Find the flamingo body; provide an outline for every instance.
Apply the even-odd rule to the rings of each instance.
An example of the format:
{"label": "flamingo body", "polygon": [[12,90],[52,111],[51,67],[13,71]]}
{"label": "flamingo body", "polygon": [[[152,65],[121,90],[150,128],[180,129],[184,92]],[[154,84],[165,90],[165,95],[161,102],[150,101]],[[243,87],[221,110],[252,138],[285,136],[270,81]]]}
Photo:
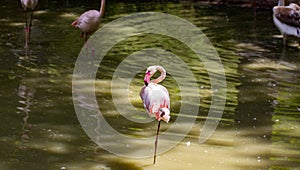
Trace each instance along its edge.
{"label": "flamingo body", "polygon": [[283,4],[284,3],[279,1],[279,2],[278,6],[273,7],[273,19],[274,23],[276,26],[280,31],[283,36],[284,41],[283,42],[285,46],[286,44],[286,35],[296,36],[296,37],[300,38],[300,7],[297,5],[293,3],[289,4],[288,6],[284,6]]}
{"label": "flamingo body", "polygon": [[26,10],[26,9],[30,9],[33,10],[36,6],[38,4],[38,0],[21,0],[22,7]]}
{"label": "flamingo body", "polygon": [[[169,94],[166,88],[161,85],[153,83],[149,83],[148,85],[143,87],[141,90],[140,96],[143,101],[144,107],[147,111],[147,113],[151,116],[155,116],[155,117],[159,122],[162,118],[165,122],[169,122],[170,116],[170,112],[169,107],[170,109],[170,103]],[[164,112],[165,113],[161,118],[161,114]]]}
{"label": "flamingo body", "polygon": [[98,28],[100,24],[101,18],[100,12],[96,10],[90,10],[83,13],[83,14],[72,23],[72,26],[79,28],[82,32],[87,33],[91,33],[95,32]]}
{"label": "flamingo body", "polygon": [[82,34],[80,35],[84,36],[85,34],[85,41],[87,41],[87,34],[91,34],[95,32],[98,28],[100,24],[102,16],[103,16],[105,7],[105,0],[101,0],[101,5],[99,11],[97,10],[91,10],[87,11],[80,15],[81,16],[74,21],[73,21],[71,25],[75,27],[80,29],[82,32]]}

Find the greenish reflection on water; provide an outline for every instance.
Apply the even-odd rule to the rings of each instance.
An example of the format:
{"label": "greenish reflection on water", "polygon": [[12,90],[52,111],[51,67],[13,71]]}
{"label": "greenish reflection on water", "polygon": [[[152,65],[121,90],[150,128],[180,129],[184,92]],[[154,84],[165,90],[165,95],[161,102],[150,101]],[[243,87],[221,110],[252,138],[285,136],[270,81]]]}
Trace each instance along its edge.
{"label": "greenish reflection on water", "polygon": [[[173,52],[187,62],[196,76],[201,96],[200,110],[194,127],[181,143],[171,150],[159,156],[156,165],[152,166],[152,158],[142,159],[131,159],[118,157],[98,147],[86,136],[77,119],[72,103],[71,82],[74,64],[84,41],[79,37],[79,32],[70,27],[70,22],[87,8],[74,8],[79,4],[65,1],[67,6],[56,11],[51,3],[40,4],[40,10],[36,11],[29,52],[24,51],[23,11],[17,2],[1,1],[1,17],[0,30],[1,34],[0,47],[1,106],[0,111],[1,120],[0,129],[0,169],[161,169],[298,169],[300,165],[300,132],[299,127],[300,87],[299,70],[300,64],[299,49],[292,47],[282,49],[282,39],[273,36],[280,34],[273,24],[270,11],[259,11],[255,23],[250,9],[215,7],[204,7],[199,4],[185,3],[180,4],[174,3],[127,3],[109,2],[102,25],[127,14],[134,12],[154,11],[165,12],[187,19],[201,29],[209,38],[219,53],[225,69],[227,82],[226,105],[222,119],[214,135],[205,144],[198,144],[199,130],[204,122],[210,106],[212,93],[207,73],[200,62],[194,59],[192,51],[175,40],[167,37],[154,35],[144,35],[131,37],[117,44],[104,58],[102,67],[98,71],[96,85],[97,101],[107,103],[103,109],[108,120],[121,133],[137,137],[153,135],[155,131],[154,123],[139,125],[130,122],[119,116],[112,103],[110,91],[110,81],[116,67],[126,56],[145,48],[160,48]],[[180,108],[179,90],[173,78],[169,76],[163,84],[169,89],[172,100],[172,112],[177,113]],[[143,109],[137,94],[142,83],[143,71],[135,77],[131,85],[131,102],[136,108]],[[179,128],[176,135],[182,135]],[[97,2],[93,6],[98,7]]]}

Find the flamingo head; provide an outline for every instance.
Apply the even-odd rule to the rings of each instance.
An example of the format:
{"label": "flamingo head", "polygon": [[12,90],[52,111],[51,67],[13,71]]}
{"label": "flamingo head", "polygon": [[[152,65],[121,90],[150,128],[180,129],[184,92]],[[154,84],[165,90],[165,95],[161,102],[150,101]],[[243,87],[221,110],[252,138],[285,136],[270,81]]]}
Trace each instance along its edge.
{"label": "flamingo head", "polygon": [[146,74],[144,78],[144,82],[146,86],[149,84],[151,76],[150,71],[149,71],[147,72],[146,73]]}
{"label": "flamingo head", "polygon": [[166,122],[168,123],[170,119],[170,110],[167,108],[160,108],[160,119],[161,119]]}
{"label": "flamingo head", "polygon": [[158,66],[149,66],[146,71],[146,74],[144,78],[144,82],[147,87],[148,83],[149,85],[150,79],[157,71],[157,67],[160,67]]}
{"label": "flamingo head", "polygon": [[150,73],[149,74],[151,78],[157,71],[157,68],[160,66],[149,66],[147,69],[146,74]]}

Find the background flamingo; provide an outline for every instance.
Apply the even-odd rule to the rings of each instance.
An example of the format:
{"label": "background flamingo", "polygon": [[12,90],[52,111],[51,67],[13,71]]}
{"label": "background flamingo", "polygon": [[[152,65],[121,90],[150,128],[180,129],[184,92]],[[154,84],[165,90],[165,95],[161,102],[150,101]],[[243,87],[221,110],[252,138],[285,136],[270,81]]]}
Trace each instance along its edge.
{"label": "background flamingo", "polygon": [[[292,3],[286,6],[285,1],[286,0],[279,0],[277,6],[273,7],[273,20],[275,24],[280,31],[283,36],[283,44],[286,45],[286,39],[287,35],[291,35],[300,38],[300,21],[299,23],[300,15],[300,7],[296,4]],[[300,45],[300,40],[299,43]]]}
{"label": "background flamingo", "polygon": [[[33,11],[37,4],[38,4],[38,0],[20,0],[21,4],[25,11],[25,19],[26,25],[25,29],[26,33],[25,48],[29,47],[28,46],[28,44],[30,36],[32,23],[33,15]],[[31,14],[30,18],[29,27],[28,25],[27,18],[27,14],[29,8]]]}
{"label": "background flamingo", "polygon": [[100,24],[101,18],[103,16],[105,7],[105,0],[101,0],[101,3],[99,11],[97,10],[90,10],[85,12],[78,18],[74,21],[73,20],[72,26],[79,28],[82,31],[81,36],[82,37],[83,37],[86,43],[87,39],[87,35],[90,34],[94,33],[98,28]]}
{"label": "background flamingo", "polygon": [[[164,80],[166,76],[166,72],[164,68],[160,66],[151,66],[147,68],[146,75],[145,74],[144,81],[145,85],[142,88],[140,92],[140,96],[143,102],[145,108],[150,116],[155,116],[157,121],[158,121],[158,125],[155,143],[154,157],[154,161],[153,164],[155,164],[156,160],[156,153],[160,124],[161,120],[166,121],[164,122],[169,122],[170,116],[170,101],[169,94],[166,88],[161,85],[157,84]],[[156,70],[160,71],[161,75],[156,79],[150,81],[150,78],[158,71]]]}

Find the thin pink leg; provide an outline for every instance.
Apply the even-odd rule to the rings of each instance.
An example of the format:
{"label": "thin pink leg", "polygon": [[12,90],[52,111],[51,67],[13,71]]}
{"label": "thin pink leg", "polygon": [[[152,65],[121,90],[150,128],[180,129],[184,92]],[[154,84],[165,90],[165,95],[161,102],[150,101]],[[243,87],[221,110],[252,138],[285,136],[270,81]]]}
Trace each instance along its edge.
{"label": "thin pink leg", "polygon": [[25,48],[28,48],[29,38],[29,29],[27,26],[25,29],[26,36],[25,39]]}
{"label": "thin pink leg", "polygon": [[33,17],[33,10],[31,10],[31,16],[29,26],[29,28],[28,33],[29,31],[28,42],[30,40],[31,30]]}
{"label": "thin pink leg", "polygon": [[25,25],[26,23],[25,27],[25,31],[26,35],[25,40],[25,48],[28,48],[28,28],[27,15],[27,11],[25,11]]}
{"label": "thin pink leg", "polygon": [[84,45],[86,49],[87,57],[88,55],[88,48],[87,37],[87,33],[83,32],[80,34],[80,37],[84,39]]}
{"label": "thin pink leg", "polygon": [[154,156],[153,164],[157,163],[156,162],[156,153],[158,141],[158,137],[160,128],[160,125],[161,121],[158,121],[158,125],[156,137],[155,143]]}

